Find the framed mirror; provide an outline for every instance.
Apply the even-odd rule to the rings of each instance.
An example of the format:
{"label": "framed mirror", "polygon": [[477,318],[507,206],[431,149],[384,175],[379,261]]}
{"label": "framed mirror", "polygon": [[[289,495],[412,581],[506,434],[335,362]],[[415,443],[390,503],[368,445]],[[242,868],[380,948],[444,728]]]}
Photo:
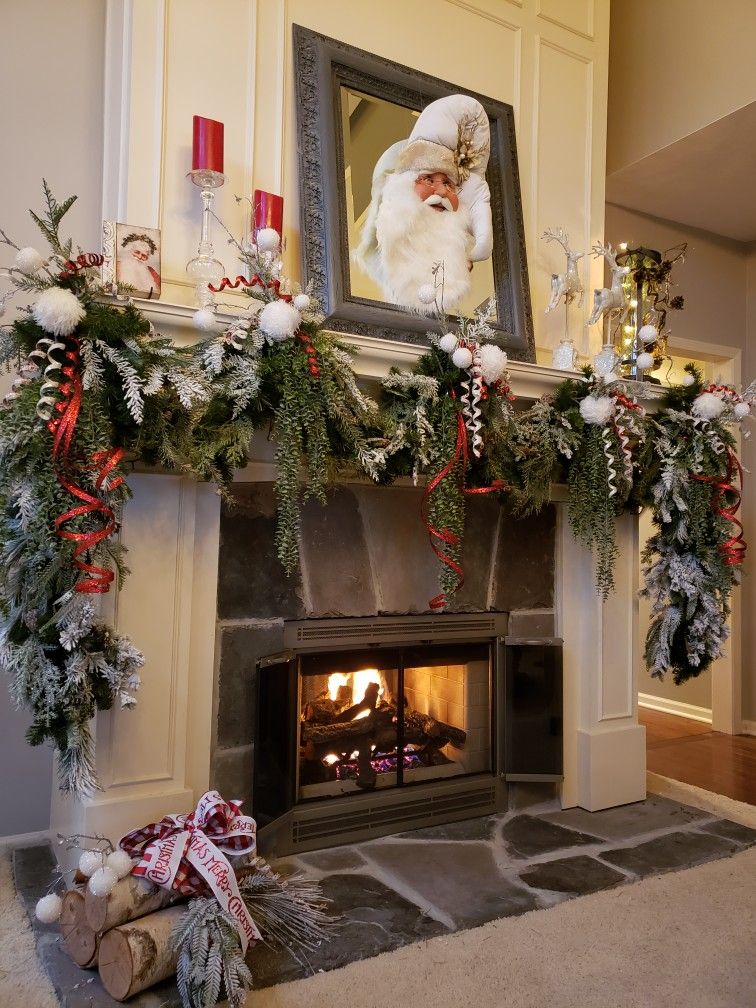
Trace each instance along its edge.
{"label": "framed mirror", "polygon": [[[535,361],[535,354],[512,107],[468,90],[370,54],[294,24],[294,47],[299,154],[303,276],[310,280],[327,316],[327,327],[334,331],[427,345],[427,330],[436,328],[435,321],[400,303],[403,298],[365,253],[369,229],[373,226],[379,181],[396,173],[396,160],[431,112],[420,118],[430,104],[454,94],[454,101],[480,109],[477,136],[490,135],[487,167],[478,171],[490,194],[490,220],[493,243],[473,262],[466,262],[469,280],[455,307],[443,300],[448,313],[470,315],[493,296],[493,324],[498,342],[514,360]],[[460,179],[414,173],[410,184],[433,186],[434,196],[453,198]],[[456,214],[438,213],[439,227],[460,223]],[[462,203],[472,185],[462,183],[458,191]],[[426,283],[439,285],[444,266],[435,278],[429,273]],[[394,220],[405,220],[400,211]]]}

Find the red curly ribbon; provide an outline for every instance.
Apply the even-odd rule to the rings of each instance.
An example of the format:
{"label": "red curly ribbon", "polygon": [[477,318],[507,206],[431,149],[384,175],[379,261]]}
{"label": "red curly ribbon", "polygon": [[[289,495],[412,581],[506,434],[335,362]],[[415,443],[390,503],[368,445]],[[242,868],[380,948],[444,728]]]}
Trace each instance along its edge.
{"label": "red curly ribbon", "polygon": [[281,300],[288,302],[292,301],[293,295],[290,294],[280,293],[280,280],[276,279],[266,282],[259,277],[256,273],[248,280],[243,276],[238,274],[233,282],[227,277],[223,277],[218,287],[208,283],[209,290],[214,293],[219,293],[226,289],[237,289],[241,286],[250,287],[259,286],[262,288],[273,289]]}
{"label": "red curly ribbon", "polygon": [[[461,537],[448,528],[436,529],[428,519],[428,508],[430,497],[443,480],[449,476],[461,461],[463,470],[467,467],[468,460],[467,441],[467,432],[462,413],[457,414],[457,436],[453,456],[440,472],[429,482],[424,491],[421,503],[421,516],[428,532],[431,547],[440,561],[456,573],[459,579],[449,595],[455,595],[464,585],[464,572],[462,566],[450,556],[439,544],[442,543],[446,546],[458,546]],[[478,495],[510,489],[503,480],[494,480],[489,486],[462,490],[465,495]],[[445,592],[441,592],[428,601],[429,608],[435,610],[444,608],[447,604],[448,600]]]}
{"label": "red curly ribbon", "polygon": [[[72,495],[84,503],[58,516],[54,521],[55,532],[62,538],[77,543],[73,556],[74,566],[81,572],[91,576],[78,580],[74,590],[80,593],[107,593],[114,578],[114,573],[106,568],[90,564],[81,559],[83,555],[112,534],[115,529],[115,518],[113,510],[99,498],[87,492],[64,474],[70,465],[70,449],[81,406],[83,387],[79,367],[79,342],[73,339],[73,346],[66,350],[64,357],[67,362],[61,370],[65,379],[60,386],[61,399],[54,408],[60,415],[48,422],[48,428],[53,435],[52,458],[60,466],[55,476],[60,485]],[[99,470],[95,482],[96,491],[101,491],[107,477],[124,456],[123,449],[112,448],[94,453],[90,462]],[[81,515],[99,513],[103,519],[103,526],[98,530],[84,534],[67,530],[62,527]],[[123,483],[123,476],[117,476],[109,485],[109,491]]]}
{"label": "red curly ribbon", "polygon": [[79,271],[87,268],[98,267],[102,265],[104,261],[104,257],[100,254],[94,253],[83,253],[77,256],[76,260],[67,260],[64,264],[64,269],[59,275],[59,280],[66,280],[73,276]]}
{"label": "red curly ribbon", "polygon": [[[747,546],[743,536],[743,523],[735,516],[741,502],[741,492],[732,481],[735,476],[743,487],[743,467],[733,451],[727,447],[727,474],[723,477],[691,474],[694,480],[710,484],[712,488],[712,507],[717,514],[731,522],[735,527],[735,534],[718,546],[726,565],[739,566],[744,562]],[[730,494],[732,503],[728,505],[724,502],[724,494]]]}

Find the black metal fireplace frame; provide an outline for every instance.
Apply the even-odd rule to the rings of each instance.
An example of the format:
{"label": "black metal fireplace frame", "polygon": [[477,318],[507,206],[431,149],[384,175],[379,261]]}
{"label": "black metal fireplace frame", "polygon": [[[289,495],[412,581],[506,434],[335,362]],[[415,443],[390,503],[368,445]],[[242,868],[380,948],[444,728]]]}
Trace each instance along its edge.
{"label": "black metal fireplace frame", "polygon": [[[395,832],[477,817],[506,810],[506,780],[559,780],[561,776],[561,722],[550,730],[559,732],[559,757],[552,752],[541,773],[515,766],[507,773],[518,738],[525,739],[529,724],[505,726],[505,711],[517,708],[515,684],[507,672],[507,664],[514,668],[513,649],[536,646],[552,650],[553,673],[561,717],[561,641],[554,638],[528,640],[506,637],[507,613],[488,613],[289,621],[284,626],[285,651],[262,659],[258,664],[253,801],[260,850],[268,856],[279,856],[375,838]],[[285,731],[265,717],[272,701],[291,708],[298,700],[299,661],[303,655],[324,652],[408,648],[418,646],[461,643],[489,645],[492,725],[491,770],[437,781],[405,783],[402,787],[298,802],[296,772],[298,725],[295,717],[289,717]]]}

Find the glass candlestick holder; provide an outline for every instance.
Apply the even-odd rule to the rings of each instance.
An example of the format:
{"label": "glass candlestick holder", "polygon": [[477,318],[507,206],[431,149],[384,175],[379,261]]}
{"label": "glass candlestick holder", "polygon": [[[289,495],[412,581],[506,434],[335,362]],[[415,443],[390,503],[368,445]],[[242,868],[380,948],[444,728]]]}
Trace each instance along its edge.
{"label": "glass candlestick holder", "polygon": [[201,234],[196,256],[187,263],[186,272],[195,285],[197,305],[201,308],[210,307],[214,302],[213,292],[209,290],[209,284],[217,285],[225,274],[224,264],[215,257],[215,251],[210,238],[210,221],[214,196],[213,190],[223,185],[226,177],[221,173],[208,169],[195,169],[187,175],[195,185],[201,187],[202,211]]}

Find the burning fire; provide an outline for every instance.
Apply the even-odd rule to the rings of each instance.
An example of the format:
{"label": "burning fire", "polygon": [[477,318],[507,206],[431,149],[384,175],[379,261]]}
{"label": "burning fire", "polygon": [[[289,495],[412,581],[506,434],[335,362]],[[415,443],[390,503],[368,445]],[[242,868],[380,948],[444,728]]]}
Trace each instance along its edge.
{"label": "burning fire", "polygon": [[[328,683],[328,689],[330,698],[335,701],[337,699],[339,687],[349,685],[351,678],[352,698],[353,705],[359,702],[364,698],[366,689],[369,683],[376,683],[379,687],[379,696],[383,695],[385,687],[380,672],[376,669],[366,669],[355,672],[351,676],[341,673],[334,673],[329,676]],[[365,710],[360,712],[354,720],[367,716],[369,712]]]}

